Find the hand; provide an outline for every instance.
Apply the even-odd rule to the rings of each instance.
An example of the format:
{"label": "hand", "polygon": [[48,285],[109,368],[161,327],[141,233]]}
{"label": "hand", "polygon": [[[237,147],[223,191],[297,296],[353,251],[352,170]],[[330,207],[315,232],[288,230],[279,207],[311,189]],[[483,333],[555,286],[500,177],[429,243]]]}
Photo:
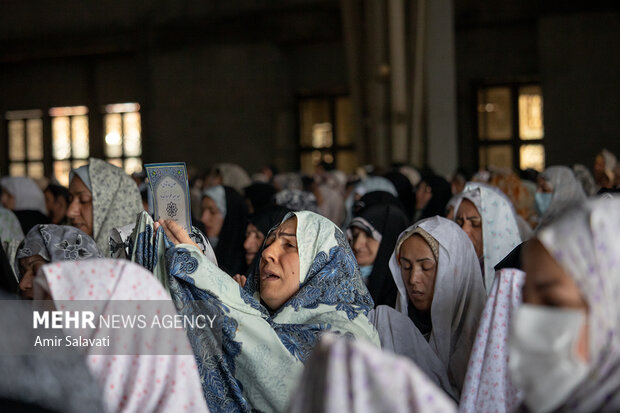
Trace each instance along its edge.
{"label": "hand", "polygon": [[186,231],[175,222],[171,220],[160,220],[153,224],[155,232],[161,225],[163,227],[165,232],[169,239],[174,245],[183,244],[190,244],[195,246],[199,248],[197,244],[190,238]]}
{"label": "hand", "polygon": [[232,277],[241,287],[245,287],[244,286],[247,280],[247,277],[243,275],[239,274],[236,274],[236,275]]}

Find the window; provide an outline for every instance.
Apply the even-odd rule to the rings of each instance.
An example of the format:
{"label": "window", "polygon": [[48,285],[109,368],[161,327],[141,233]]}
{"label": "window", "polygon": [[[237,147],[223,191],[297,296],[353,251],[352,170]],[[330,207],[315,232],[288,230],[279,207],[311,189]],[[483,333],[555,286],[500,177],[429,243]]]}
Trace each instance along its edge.
{"label": "window", "polygon": [[302,172],[313,173],[316,165],[323,161],[336,167],[344,172],[353,172],[357,165],[357,160],[353,145],[352,110],[350,98],[341,96],[335,97],[304,98],[299,101],[300,136],[300,163]]}
{"label": "window", "polygon": [[543,104],[541,86],[533,84],[513,84],[484,87],[478,90],[478,145],[479,167],[492,167],[522,169],[531,168],[541,171],[545,168],[545,155],[543,143],[544,134],[543,117]]}
{"label": "window", "polygon": [[12,176],[28,176],[34,178],[39,178],[44,176],[44,165],[43,160],[44,156],[42,122],[42,111],[38,110],[29,110],[25,111],[10,111],[6,113],[7,126],[8,130],[8,148],[9,174]]}
{"label": "window", "polygon": [[136,103],[124,103],[116,104],[106,105],[104,118],[105,134],[104,150],[107,161],[117,166],[122,168],[129,174],[142,171],[142,162],[141,157],[142,153],[141,130],[140,105]]}
{"label": "window", "polygon": [[[51,173],[61,184],[67,186],[70,170],[87,164],[91,153],[89,127],[88,106],[72,106],[70,107],[55,107],[48,110],[52,128],[42,128],[50,123],[42,110],[23,110],[9,111],[5,113],[8,140],[6,150],[0,151],[2,155],[2,163],[8,162],[8,173],[13,176],[29,176],[33,178],[39,178]],[[103,144],[104,156],[107,161],[122,168],[129,174],[142,171],[142,151],[140,105],[136,103],[107,104],[103,109],[105,136]],[[51,159],[51,164],[46,163]]]}
{"label": "window", "polygon": [[68,186],[69,173],[72,168],[77,168],[88,163],[88,159],[90,154],[88,116],[88,108],[85,106],[75,106],[73,107],[57,107],[49,109],[52,125],[52,146],[53,174],[61,185]]}

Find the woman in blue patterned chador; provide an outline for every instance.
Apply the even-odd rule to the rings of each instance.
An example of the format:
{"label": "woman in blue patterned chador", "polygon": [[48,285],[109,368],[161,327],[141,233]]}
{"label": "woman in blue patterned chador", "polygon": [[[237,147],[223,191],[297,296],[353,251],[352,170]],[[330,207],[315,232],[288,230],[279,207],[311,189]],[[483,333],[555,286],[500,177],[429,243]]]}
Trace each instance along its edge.
{"label": "woman in blue patterned chador", "polygon": [[206,398],[211,412],[248,411],[255,409],[266,412],[280,412],[285,410],[306,360],[322,333],[330,331],[368,341],[379,347],[378,335],[366,317],[374,304],[363,282],[354,257],[343,233],[329,220],[309,211],[288,213],[280,225],[269,233],[262,248],[261,260],[251,272],[243,288],[198,249],[182,229],[173,222],[161,222],[174,246],[168,245],[165,258],[171,293],[181,314],[205,314],[216,317],[212,328],[187,330],[197,358]]}

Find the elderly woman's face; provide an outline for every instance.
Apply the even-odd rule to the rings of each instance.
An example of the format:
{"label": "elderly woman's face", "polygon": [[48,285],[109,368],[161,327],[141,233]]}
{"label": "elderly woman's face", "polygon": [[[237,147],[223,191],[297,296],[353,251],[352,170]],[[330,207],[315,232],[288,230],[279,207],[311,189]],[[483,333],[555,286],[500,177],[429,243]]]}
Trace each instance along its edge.
{"label": "elderly woman's face", "polygon": [[353,227],[351,230],[352,239],[350,240],[350,244],[359,266],[366,266],[374,264],[380,244],[380,242],[376,240],[369,234],[357,227]]}
{"label": "elderly woman's face", "polygon": [[34,256],[19,259],[19,270],[22,277],[19,284],[20,295],[26,299],[33,299],[33,281],[40,267],[47,263],[39,254]]}
{"label": "elderly woman's face", "polygon": [[247,225],[246,236],[243,246],[245,250],[245,254],[246,262],[249,266],[251,264],[259,250],[265,238],[262,232],[260,232],[256,226],[251,223]]}
{"label": "elderly woman's face", "polygon": [[430,311],[433,299],[435,282],[437,271],[437,263],[430,247],[426,241],[420,236],[414,234],[403,242],[399,251],[398,260],[401,270],[401,275],[406,288],[409,299],[416,309],[423,312]]}
{"label": "elderly woman's face", "polygon": [[202,202],[202,206],[203,212],[201,217],[201,221],[205,226],[206,231],[206,235],[211,238],[219,237],[224,221],[224,217],[213,199],[207,196],[204,196]]}
{"label": "elderly woman's face", "polygon": [[[573,278],[569,276],[556,260],[552,257],[540,241],[534,239],[525,243],[523,258],[523,269],[526,273],[526,280],[522,290],[524,303],[543,306],[579,309],[587,312],[588,306],[579,288]],[[584,360],[588,360],[588,341],[587,330],[587,324],[581,332],[577,345],[577,353]]]}
{"label": "elderly woman's face", "polygon": [[300,266],[297,239],[296,237],[297,217],[287,220],[268,236],[261,256],[260,269],[260,297],[271,310],[277,310],[299,290],[300,278]]}
{"label": "elderly woman's face", "polygon": [[469,199],[463,199],[456,214],[455,222],[465,231],[473,244],[478,258],[483,257],[483,244],[482,219],[475,205]]}
{"label": "elderly woman's face", "polygon": [[70,198],[70,202],[67,211],[67,216],[72,226],[76,227],[92,237],[94,233],[93,222],[93,200],[91,192],[81,179],[76,175],[72,180],[69,186]]}

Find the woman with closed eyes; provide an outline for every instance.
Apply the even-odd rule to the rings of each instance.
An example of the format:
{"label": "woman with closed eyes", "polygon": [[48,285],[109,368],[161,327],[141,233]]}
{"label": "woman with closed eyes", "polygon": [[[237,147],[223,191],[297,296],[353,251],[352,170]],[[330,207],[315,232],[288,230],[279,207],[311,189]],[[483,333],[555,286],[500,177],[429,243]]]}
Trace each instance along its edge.
{"label": "woman with closed eyes", "polygon": [[512,321],[509,354],[509,368],[513,381],[523,391],[524,405],[520,411],[543,412],[614,412],[620,410],[620,336],[618,332],[620,324],[620,305],[618,299],[620,288],[620,199],[595,199],[568,209],[553,222],[538,232],[535,240],[524,247],[524,270],[526,274],[522,292],[523,302]]}
{"label": "woman with closed eyes", "polygon": [[454,400],[458,401],[466,373],[469,358],[481,312],[486,298],[478,260],[472,244],[465,233],[452,221],[437,216],[420,221],[407,229],[399,237],[390,263],[391,272],[398,289],[396,309],[379,305],[369,317],[378,330],[383,348],[409,357],[438,385]]}

